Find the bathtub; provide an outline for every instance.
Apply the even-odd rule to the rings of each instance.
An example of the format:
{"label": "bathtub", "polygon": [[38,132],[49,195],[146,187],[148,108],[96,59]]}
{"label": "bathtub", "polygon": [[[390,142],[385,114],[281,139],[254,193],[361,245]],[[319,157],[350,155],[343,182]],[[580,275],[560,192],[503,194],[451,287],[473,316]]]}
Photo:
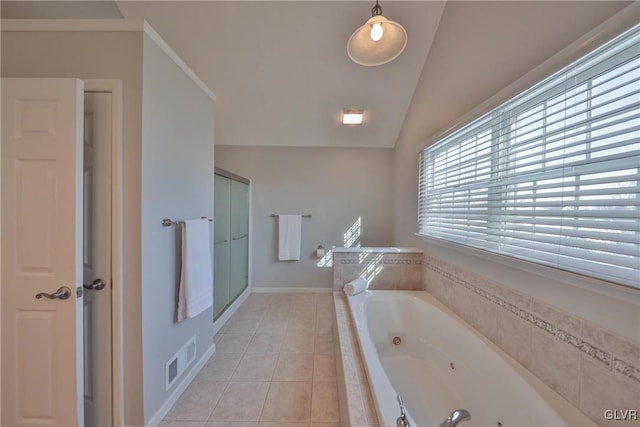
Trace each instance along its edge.
{"label": "bathtub", "polygon": [[[368,291],[347,298],[356,330],[380,425],[386,427],[396,426],[396,420],[400,413],[396,395],[401,393],[412,427],[437,427],[455,409],[464,408],[472,414],[472,420],[461,423],[462,427],[487,426],[596,426],[590,420],[484,337],[470,328],[456,315],[425,291]],[[392,343],[397,336],[400,340],[399,346]]]}

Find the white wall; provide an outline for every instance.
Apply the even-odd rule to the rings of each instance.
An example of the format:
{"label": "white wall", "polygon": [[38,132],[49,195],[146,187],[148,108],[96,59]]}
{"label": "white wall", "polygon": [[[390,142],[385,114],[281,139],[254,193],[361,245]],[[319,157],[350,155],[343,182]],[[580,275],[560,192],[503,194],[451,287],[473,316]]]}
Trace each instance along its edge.
{"label": "white wall", "polygon": [[640,317],[638,313],[637,292],[630,294],[617,286],[618,291],[609,292],[606,284],[569,275],[555,274],[550,270],[524,272],[509,265],[497,262],[497,257],[481,257],[479,251],[459,251],[452,247],[414,237],[417,227],[417,149],[427,137],[452,125],[467,112],[489,98],[604,21],[627,4],[619,2],[449,2],[446,7],[440,25],[395,149],[394,168],[394,244],[399,245],[421,245],[430,254],[519,290],[589,321],[636,340],[640,340]]}
{"label": "white wall", "polygon": [[142,300],[144,392],[144,412],[146,422],[154,415],[174,390],[178,382],[165,392],[165,364],[192,336],[196,336],[197,349],[196,361],[208,350],[213,341],[213,309],[208,309],[194,318],[175,323],[176,297],[180,275],[181,239],[181,227],[163,227],[160,222],[164,218],[179,220],[206,216],[213,219],[214,174],[214,131],[213,124],[214,102],[145,34],[144,43],[143,82],[142,154]]}
{"label": "white wall", "polygon": [[2,32],[1,44],[2,77],[68,77],[121,79],[123,83],[123,151],[124,267],[123,299],[124,303],[124,372],[125,420],[127,425],[139,425],[143,423],[143,410],[141,301],[140,238],[140,157],[142,94],[142,32]]}
{"label": "white wall", "polygon": [[3,19],[117,19],[124,18],[115,1],[111,0],[65,1],[27,1],[20,0],[16,1],[2,1],[0,8]]}
{"label": "white wall", "polygon": [[[251,238],[251,275],[253,288],[277,287],[298,288],[332,288],[332,270],[328,267],[318,267],[319,260],[312,256],[317,246],[321,244],[327,248],[344,245],[344,233],[361,217],[361,235],[358,240],[364,246],[387,246],[391,239],[391,204],[393,149],[337,148],[250,147],[246,146],[216,146],[216,166],[245,177],[251,180],[252,209]],[[270,218],[271,213],[290,213],[311,214],[312,218],[303,220],[301,261],[278,262],[277,257],[277,218]]]}
{"label": "white wall", "polygon": [[195,333],[198,342],[197,357],[201,356],[212,343],[213,317],[211,309],[194,319],[178,324],[173,323],[178,275],[179,235],[174,228],[163,228],[159,222],[165,217],[179,219],[213,215],[213,101],[151,41],[140,31],[111,32],[6,32],[2,33],[2,77],[64,77],[120,79],[123,83],[123,143],[124,275],[123,290],[124,312],[124,389],[126,425],[143,425],[165,401],[168,393],[164,391],[164,363]]}

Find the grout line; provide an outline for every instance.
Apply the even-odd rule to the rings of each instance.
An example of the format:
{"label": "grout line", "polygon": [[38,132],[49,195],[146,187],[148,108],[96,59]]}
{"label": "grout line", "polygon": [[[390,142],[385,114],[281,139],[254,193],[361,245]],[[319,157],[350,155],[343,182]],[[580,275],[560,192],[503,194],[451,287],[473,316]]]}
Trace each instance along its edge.
{"label": "grout line", "polygon": [[582,385],[584,377],[583,368],[584,363],[583,362],[583,356],[582,354],[578,354],[579,359],[578,360],[578,383],[577,404],[577,408],[582,411]]}
{"label": "grout line", "polygon": [[316,354],[314,351],[313,355],[312,372],[312,383],[316,382]]}
{"label": "grout line", "polygon": [[261,407],[260,412],[258,415],[258,419],[257,423],[258,425],[261,421],[263,412],[266,405],[266,402],[269,395],[269,393],[271,389],[272,381],[270,381],[267,389],[267,393],[265,395],[264,400]]}
{"label": "grout line", "polygon": [[313,403],[314,389],[313,385],[314,383],[313,380],[310,384],[311,390],[310,396],[309,415],[309,425],[311,424],[312,420],[312,413]]}
{"label": "grout line", "polygon": [[229,385],[229,382],[227,382],[224,387],[222,392],[211,409],[211,410],[208,416],[207,417],[207,421],[204,422],[209,422],[210,419],[221,400],[226,390]]}

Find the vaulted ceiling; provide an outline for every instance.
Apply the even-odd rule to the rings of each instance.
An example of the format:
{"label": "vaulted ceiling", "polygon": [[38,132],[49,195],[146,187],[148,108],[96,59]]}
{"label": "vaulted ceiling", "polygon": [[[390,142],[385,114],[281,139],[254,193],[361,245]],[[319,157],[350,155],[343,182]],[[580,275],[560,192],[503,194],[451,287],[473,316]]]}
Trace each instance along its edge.
{"label": "vaulted ceiling", "polygon": [[[432,132],[452,121],[623,7],[627,2],[567,1],[563,2],[509,1],[495,2],[455,1],[445,8],[445,2],[382,0],[384,16],[403,24],[408,34],[408,45],[402,55],[390,63],[376,67],[363,67],[352,62],[346,54],[346,44],[351,33],[371,16],[372,0],[348,1],[142,1],[120,0],[74,1],[3,1],[1,10],[4,18],[144,18],[216,94],[216,144],[235,145],[342,147],[393,147],[407,139],[426,138],[425,130]],[[340,125],[342,109],[364,109],[366,123],[358,127]]]}
{"label": "vaulted ceiling", "polygon": [[[230,145],[394,147],[444,8],[444,2],[382,2],[383,13],[390,19],[400,22],[408,32],[408,47],[395,61],[378,67],[363,67],[352,62],[346,54],[346,43],[352,32],[370,17],[373,2],[336,2],[332,1],[272,2],[217,1],[207,2],[142,2],[120,1],[118,6],[126,18],[143,18],[149,22],[216,94],[216,143]],[[340,120],[344,108],[356,108],[365,110],[365,124],[361,127],[342,126]]]}

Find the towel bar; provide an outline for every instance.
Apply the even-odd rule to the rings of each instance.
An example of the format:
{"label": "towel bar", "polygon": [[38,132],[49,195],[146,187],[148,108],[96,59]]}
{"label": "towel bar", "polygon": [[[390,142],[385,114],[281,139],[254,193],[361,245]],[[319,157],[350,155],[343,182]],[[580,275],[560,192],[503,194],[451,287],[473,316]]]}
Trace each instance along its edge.
{"label": "towel bar", "polygon": [[[310,218],[313,216],[310,214],[306,214],[304,215],[300,215],[304,218]],[[277,217],[280,215],[276,214],[270,214],[270,217]]]}
{"label": "towel bar", "polygon": [[[162,220],[162,226],[167,227],[175,225],[179,225],[184,224],[184,221],[173,221],[172,219],[166,218]],[[214,222],[212,221],[214,220],[206,217],[201,217],[201,219],[206,219],[210,222]]]}

